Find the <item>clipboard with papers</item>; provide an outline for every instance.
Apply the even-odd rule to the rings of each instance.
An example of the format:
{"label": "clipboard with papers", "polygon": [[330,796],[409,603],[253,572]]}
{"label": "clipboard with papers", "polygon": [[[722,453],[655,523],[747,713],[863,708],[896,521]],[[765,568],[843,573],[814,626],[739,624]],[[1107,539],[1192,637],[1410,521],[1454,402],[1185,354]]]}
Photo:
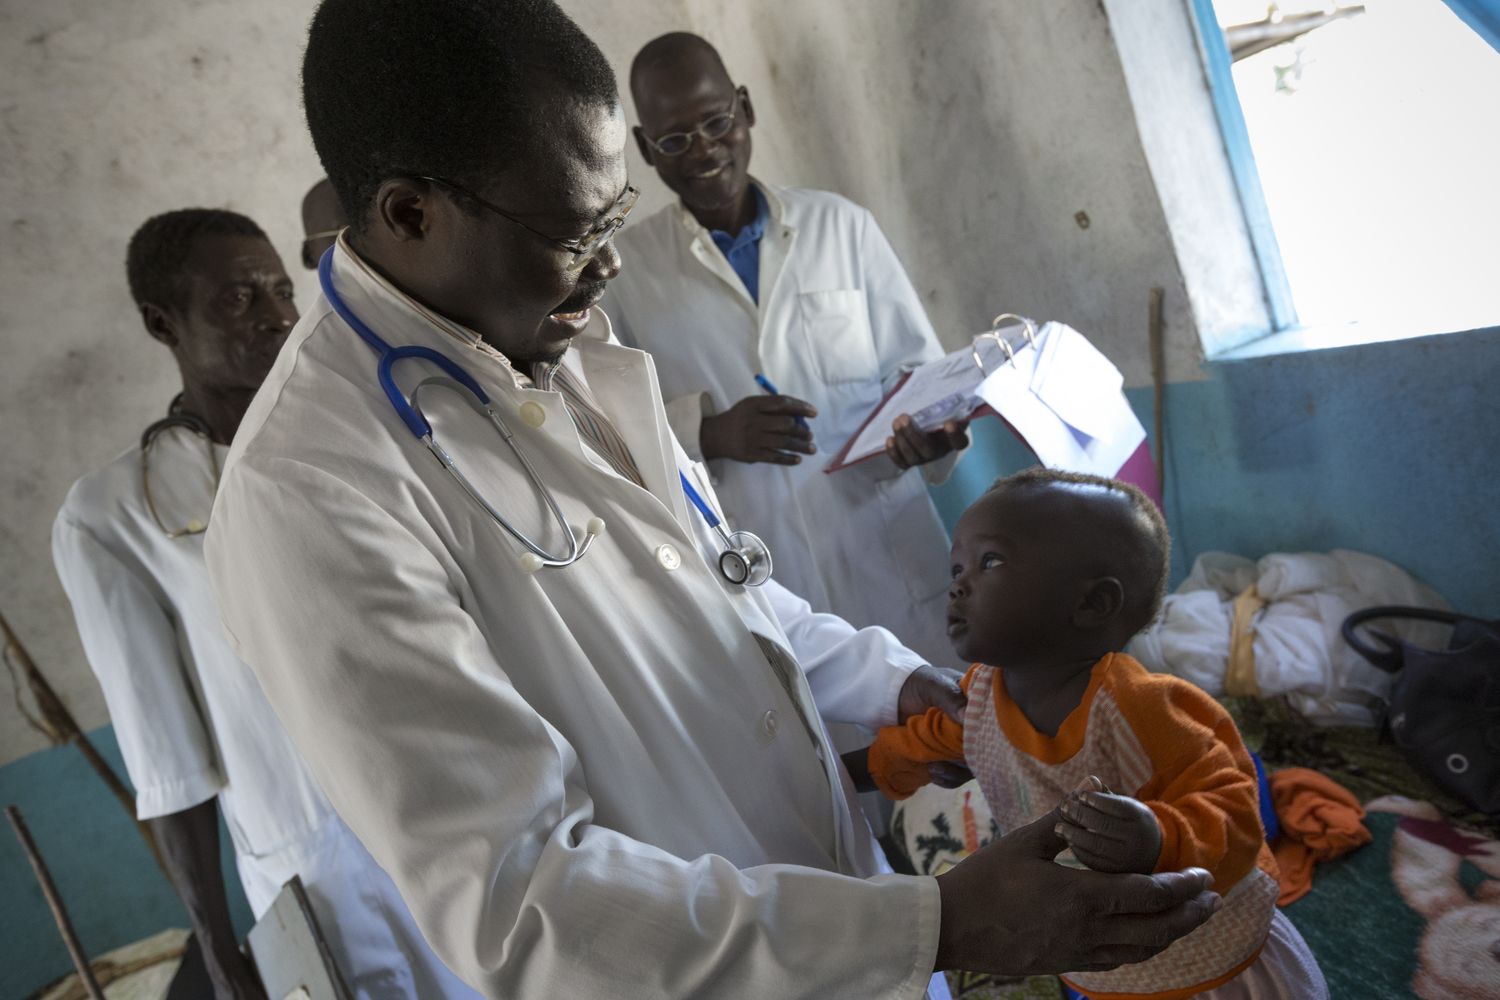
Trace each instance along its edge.
{"label": "clipboard with papers", "polygon": [[970,420],[989,414],[998,415],[1045,467],[1117,478],[1136,484],[1160,505],[1160,488],[1144,429],[1123,392],[1123,374],[1077,330],[1053,320],[1040,325],[1015,314],[1002,314],[967,346],[905,374],[824,470],[831,473],[883,454],[893,419],[908,412],[921,430],[933,431],[949,420]]}
{"label": "clipboard with papers", "polygon": [[989,329],[972,338],[970,345],[902,374],[892,388],[824,469],[830,473],[883,454],[895,417],[909,413],[919,428],[931,432],[950,420],[964,420],[994,412],[976,391],[997,364],[1014,363],[1018,352],[1037,347],[1037,328],[1031,320],[1012,314],[997,315]]}

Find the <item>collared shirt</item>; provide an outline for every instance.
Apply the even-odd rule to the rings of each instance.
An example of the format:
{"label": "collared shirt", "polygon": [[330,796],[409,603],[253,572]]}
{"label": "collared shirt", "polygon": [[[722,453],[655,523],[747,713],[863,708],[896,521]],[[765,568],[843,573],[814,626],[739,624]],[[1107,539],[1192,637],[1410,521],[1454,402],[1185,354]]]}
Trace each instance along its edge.
{"label": "collared shirt", "polygon": [[752,299],[759,303],[760,241],[769,217],[769,206],[766,198],[759,188],[752,184],[751,189],[755,197],[756,211],[754,218],[737,233],[732,235],[726,231],[710,230],[710,236],[743,282]]}

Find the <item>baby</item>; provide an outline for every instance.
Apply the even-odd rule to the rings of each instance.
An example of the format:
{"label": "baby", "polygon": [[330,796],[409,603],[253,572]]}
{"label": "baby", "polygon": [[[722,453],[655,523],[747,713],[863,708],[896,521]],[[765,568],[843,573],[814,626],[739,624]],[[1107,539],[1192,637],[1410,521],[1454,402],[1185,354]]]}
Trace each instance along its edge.
{"label": "baby", "polygon": [[972,769],[1001,829],[1018,829],[1061,805],[1057,834],[1069,847],[1058,860],[1108,872],[1148,873],[1197,866],[1212,872],[1224,906],[1203,925],[1149,961],[1105,972],[1069,973],[1064,981],[1093,1000],[1112,998],[1277,997],[1317,1000],[1329,994],[1316,962],[1291,922],[1275,909],[1278,882],[1259,818],[1256,772],[1234,724],[1220,705],[1185,680],[1151,673],[1119,649],[1154,617],[1164,596],[1170,536],[1156,506],[1134,486],[1098,477],[1035,468],[998,482],[960,518],[953,543],[947,631],[957,653],[973,665],[961,682],[969,700],[962,725],[936,709],[879,732],[872,747],[845,758],[890,797],[903,799],[929,780],[928,762],[962,760]]}

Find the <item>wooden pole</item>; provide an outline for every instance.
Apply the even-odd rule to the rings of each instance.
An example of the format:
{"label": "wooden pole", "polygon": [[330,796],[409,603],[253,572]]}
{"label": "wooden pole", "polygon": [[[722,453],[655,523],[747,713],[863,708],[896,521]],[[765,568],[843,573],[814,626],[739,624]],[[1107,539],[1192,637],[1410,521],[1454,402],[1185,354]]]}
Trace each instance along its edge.
{"label": "wooden pole", "polygon": [[91,767],[104,782],[135,824],[162,873],[168,873],[150,827],[135,818],[136,811],[134,797],[124,783],[83,732],[61,699],[45,678],[2,614],[0,614],[0,636],[4,639],[2,655],[8,667],[17,666],[41,713],[41,718],[37,718],[22,704],[18,680],[15,698],[18,709],[31,725],[56,745],[75,744]]}
{"label": "wooden pole", "polygon": [[1164,399],[1166,380],[1164,332],[1164,289],[1154,286],[1150,292],[1149,323],[1149,341],[1154,390],[1154,435],[1157,451],[1156,462],[1158,482],[1158,492],[1165,503],[1165,458]]}
{"label": "wooden pole", "polygon": [[92,1000],[105,1000],[104,994],[95,977],[91,966],[78,939],[63,903],[44,861],[37,849],[18,807],[14,805],[7,805],[5,812],[30,862],[79,977]]}

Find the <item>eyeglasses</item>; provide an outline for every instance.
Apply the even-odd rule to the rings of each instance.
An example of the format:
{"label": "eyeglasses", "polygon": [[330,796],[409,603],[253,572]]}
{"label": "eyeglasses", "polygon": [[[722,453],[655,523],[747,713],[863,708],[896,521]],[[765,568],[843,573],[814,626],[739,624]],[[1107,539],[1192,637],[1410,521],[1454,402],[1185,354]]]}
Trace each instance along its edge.
{"label": "eyeglasses", "polygon": [[740,94],[737,92],[728,109],[704,119],[689,131],[668,133],[655,139],[646,136],[647,143],[658,153],[667,157],[675,157],[686,153],[690,147],[694,137],[700,135],[707,141],[717,140],[728,134],[735,124],[739,103]]}
{"label": "eyeglasses", "polygon": [[623,225],[639,196],[638,189],[628,185],[601,221],[582,237],[570,239],[559,239],[534,228],[512,214],[482,198],[462,185],[436,177],[418,174],[418,178],[463,194],[490,211],[538,236],[571,255],[567,270],[571,272],[580,271],[597,255]]}

